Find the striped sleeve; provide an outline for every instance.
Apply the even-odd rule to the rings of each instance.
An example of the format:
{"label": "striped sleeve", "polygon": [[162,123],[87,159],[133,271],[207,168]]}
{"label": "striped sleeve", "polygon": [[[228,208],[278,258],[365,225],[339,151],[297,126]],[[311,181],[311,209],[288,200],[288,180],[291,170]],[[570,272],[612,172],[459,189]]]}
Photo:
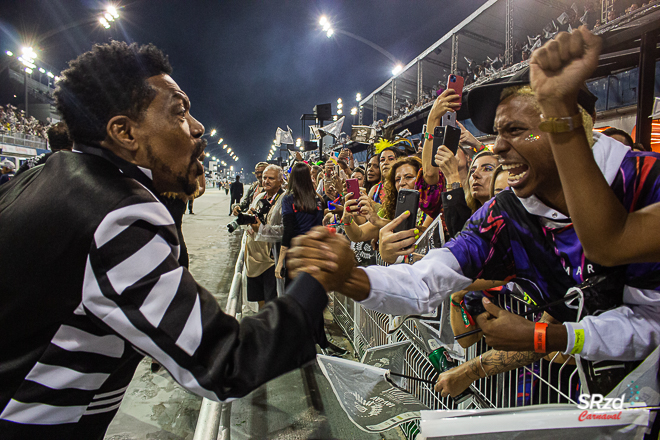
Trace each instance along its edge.
{"label": "striped sleeve", "polygon": [[158,202],[133,201],[117,208],[108,214],[96,230],[85,268],[82,303],[88,315],[100,321],[140,351],[159,361],[182,386],[199,395],[215,400],[244,395],[261,384],[314,358],[315,354],[314,330],[322,318],[322,310],[327,300],[322,287],[311,279],[311,304],[294,295],[288,295],[273,302],[262,314],[242,320],[241,324],[221,311],[214,297],[196,283],[189,272],[178,264],[178,238],[174,223],[166,208]]}

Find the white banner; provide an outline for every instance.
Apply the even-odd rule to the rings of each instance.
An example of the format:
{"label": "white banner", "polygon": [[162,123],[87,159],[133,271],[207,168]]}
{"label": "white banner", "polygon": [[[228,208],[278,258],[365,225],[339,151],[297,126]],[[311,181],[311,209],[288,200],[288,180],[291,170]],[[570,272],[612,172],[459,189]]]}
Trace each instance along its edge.
{"label": "white banner", "polygon": [[290,129],[288,125],[287,126],[288,131],[284,131],[284,130],[278,127],[276,131],[276,140],[275,144],[280,145],[284,144],[293,145],[294,143],[292,134],[292,130]]}
{"label": "white banner", "polygon": [[340,119],[328,125],[318,128],[320,132],[324,135],[329,135],[336,139],[338,138],[341,132],[345,118],[346,117],[341,117]]}
{"label": "white banner", "polygon": [[351,421],[360,429],[366,432],[381,432],[392,428],[402,423],[420,418],[420,411],[429,409],[413,396],[388,382],[385,377],[387,370],[335,357],[317,355],[317,361],[323,373],[330,383],[334,393],[343,409]]}
{"label": "white banner", "polygon": [[605,438],[610,439],[641,439],[648,423],[649,417],[649,410],[631,408],[619,410],[582,410],[571,404],[550,404],[516,408],[467,410],[431,411],[421,411],[421,433],[418,439],[509,440],[513,439],[528,440],[597,440]]}

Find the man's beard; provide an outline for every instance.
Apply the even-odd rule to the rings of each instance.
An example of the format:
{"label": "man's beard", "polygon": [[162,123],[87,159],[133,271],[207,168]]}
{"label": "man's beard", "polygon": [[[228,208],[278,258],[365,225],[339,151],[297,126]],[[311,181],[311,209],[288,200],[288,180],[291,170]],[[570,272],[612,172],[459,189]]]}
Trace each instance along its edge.
{"label": "man's beard", "polygon": [[149,144],[146,145],[147,156],[151,165],[152,171],[157,169],[166,176],[173,176],[176,182],[177,192],[181,191],[189,196],[194,194],[199,188],[199,184],[197,176],[191,181],[190,177],[191,171],[195,166],[198,159],[206,146],[207,141],[199,138],[195,143],[195,148],[191,156],[189,165],[185,174],[175,174],[172,168],[153,153],[153,147]]}

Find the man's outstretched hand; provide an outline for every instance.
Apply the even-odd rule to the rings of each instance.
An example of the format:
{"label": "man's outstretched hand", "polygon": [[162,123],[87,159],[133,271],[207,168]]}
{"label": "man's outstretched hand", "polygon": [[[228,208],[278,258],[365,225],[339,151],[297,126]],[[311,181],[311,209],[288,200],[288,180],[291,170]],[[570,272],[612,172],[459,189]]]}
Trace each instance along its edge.
{"label": "man's outstretched hand", "polygon": [[331,231],[326,227],[320,226],[314,228],[306,234],[295,237],[292,241],[292,246],[287,253],[287,267],[293,279],[301,272],[308,273],[321,283],[327,291],[338,291],[342,289],[356,267],[355,255],[346,238]]}

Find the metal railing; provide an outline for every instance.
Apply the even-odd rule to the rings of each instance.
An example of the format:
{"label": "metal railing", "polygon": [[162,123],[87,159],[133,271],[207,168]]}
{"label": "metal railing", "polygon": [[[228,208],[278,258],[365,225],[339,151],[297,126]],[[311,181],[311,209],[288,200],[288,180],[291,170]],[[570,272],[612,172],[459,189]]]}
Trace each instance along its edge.
{"label": "metal railing", "polygon": [[[570,358],[559,363],[560,355],[551,354],[533,364],[475,381],[472,386],[476,396],[466,403],[461,404],[461,408],[507,408],[549,403],[576,403],[579,384],[578,373]],[[406,353],[403,374],[431,380],[437,375],[428,357],[427,349],[420,343],[423,338],[417,329],[415,320],[407,320],[393,332],[401,318],[366,309],[341,294],[331,294],[331,311],[336,321],[353,345],[357,357],[361,358],[367,348],[402,341],[412,341]],[[451,398],[440,398],[431,385],[415,381],[407,381],[405,388],[431,409],[460,409]],[[418,252],[426,254],[430,249],[443,246],[443,239],[438,240],[432,229],[440,226],[436,221],[418,241]],[[513,294],[499,300],[499,306],[517,314],[522,314],[528,310],[528,305]],[[466,349],[466,361],[477,357],[488,350],[483,339]],[[419,422],[412,422],[400,427],[409,439],[419,432]],[[450,313],[449,297],[440,309],[440,320]],[[443,341],[451,346],[453,341]]]}
{"label": "metal railing", "polygon": [[47,149],[47,142],[43,139],[39,137],[16,132],[0,131],[0,144],[28,147],[30,148]]}
{"label": "metal railing", "polygon": [[[203,398],[194,435],[192,440],[214,440],[219,439],[226,440],[230,440],[230,425],[232,401],[221,402],[213,401],[207,398]],[[225,313],[233,317],[237,316],[237,310],[240,311],[242,302],[241,287],[243,273],[245,246],[246,236],[243,232],[240,251],[236,264],[233,278],[225,309]]]}

